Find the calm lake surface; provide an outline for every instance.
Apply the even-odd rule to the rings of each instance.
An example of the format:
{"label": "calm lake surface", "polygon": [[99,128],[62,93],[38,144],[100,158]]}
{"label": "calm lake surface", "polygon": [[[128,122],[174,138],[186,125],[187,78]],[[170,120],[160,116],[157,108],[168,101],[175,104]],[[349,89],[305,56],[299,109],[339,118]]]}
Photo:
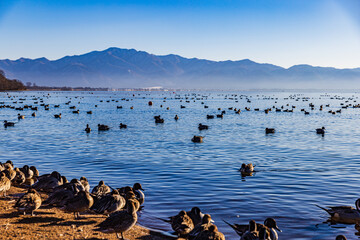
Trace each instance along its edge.
{"label": "calm lake surface", "polygon": [[[360,197],[360,109],[349,107],[334,115],[327,111],[341,109],[342,104],[357,104],[359,93],[348,93],[254,92],[182,92],[26,92],[14,93],[0,93],[0,105],[22,106],[27,104],[39,107],[36,118],[30,116],[33,111],[26,109],[20,113],[27,116],[12,128],[0,127],[0,161],[12,160],[16,166],[35,165],[42,175],[56,170],[69,179],[86,176],[93,188],[101,179],[114,188],[140,182],[145,190],[146,200],[139,221],[144,226],[170,231],[170,226],[158,219],[177,214],[182,209],[189,210],[194,206],[211,215],[219,229],[229,239],[240,239],[233,230],[224,223],[222,219],[234,223],[245,224],[251,219],[262,222],[268,217],[275,217],[282,232],[279,239],[334,239],[337,234],[344,234],[350,239],[356,239],[354,225],[337,224],[333,225],[327,224],[328,214],[314,205],[354,205],[356,199]],[[237,172],[243,162],[256,164],[254,176],[244,178]],[[0,111],[0,120],[17,121],[18,111],[2,107]],[[272,111],[265,115],[263,109],[275,106],[290,110],[292,105],[296,106],[293,113]],[[219,108],[226,110],[223,119],[216,118],[207,120],[206,115],[220,113]],[[97,123],[109,125],[111,129],[107,132],[97,132]],[[195,135],[205,136],[203,143],[192,143],[191,138]],[[154,115],[161,115],[165,120],[165,124],[154,124]],[[326,126],[326,136],[317,135],[314,129]],[[196,128],[199,123],[209,125],[210,129],[201,132]],[[276,129],[276,134],[266,135],[264,130],[268,126]],[[47,112],[40,105],[40,98],[51,107]],[[69,106],[76,106],[81,114],[73,114]],[[84,132],[87,123],[93,130],[89,135]],[[229,107],[241,109],[241,114],[235,114]],[[128,125],[128,129],[119,129],[120,122]],[[55,119],[52,115],[62,113],[62,119]],[[314,103],[315,109],[311,110],[308,103]],[[306,109],[311,114],[305,115],[301,108]],[[323,111],[318,111],[321,104],[325,105]],[[174,120],[175,113],[179,116],[179,121]],[[85,114],[90,110],[94,111],[92,115]],[[152,101],[154,106],[148,106],[148,101]],[[245,107],[250,107],[252,111],[245,111]],[[180,104],[187,107],[181,109]],[[59,103],[60,108],[54,108]]]}

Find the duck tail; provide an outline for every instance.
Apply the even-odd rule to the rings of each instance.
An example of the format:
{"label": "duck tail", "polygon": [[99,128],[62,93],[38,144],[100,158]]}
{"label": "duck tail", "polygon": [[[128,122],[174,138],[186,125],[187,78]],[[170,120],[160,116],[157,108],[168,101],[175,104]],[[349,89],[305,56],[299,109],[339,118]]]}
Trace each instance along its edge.
{"label": "duck tail", "polygon": [[222,218],[223,222],[224,222],[228,225],[235,230],[236,233],[240,236],[242,236],[242,233],[239,231],[235,225],[231,224],[223,219]]}
{"label": "duck tail", "polygon": [[157,217],[154,217],[157,219],[165,222],[169,223],[172,221],[169,219],[165,219]]}
{"label": "duck tail", "polygon": [[321,209],[325,211],[330,214],[328,209],[327,209],[316,204],[314,205]]}

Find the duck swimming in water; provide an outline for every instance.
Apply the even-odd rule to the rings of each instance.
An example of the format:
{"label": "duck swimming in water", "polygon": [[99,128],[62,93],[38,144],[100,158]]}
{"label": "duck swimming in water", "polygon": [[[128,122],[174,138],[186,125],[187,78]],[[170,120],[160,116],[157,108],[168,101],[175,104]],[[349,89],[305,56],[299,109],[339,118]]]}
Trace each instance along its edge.
{"label": "duck swimming in water", "polygon": [[335,221],[336,222],[343,223],[352,224],[360,222],[360,198],[358,199],[357,199],[355,203],[356,209],[350,206],[336,206],[325,208],[322,207],[317,205],[316,206],[324,210],[331,216],[331,220]]}
{"label": "duck swimming in water", "polygon": [[316,129],[316,133],[319,134],[320,134],[324,135],[325,133],[325,127],[320,128]]}
{"label": "duck swimming in water", "polygon": [[6,120],[4,120],[4,127],[6,128],[7,127],[11,127],[15,126],[15,123],[13,122],[9,122]]}
{"label": "duck swimming in water", "polygon": [[240,171],[242,175],[250,175],[248,176],[252,175],[253,171],[254,173],[254,167],[252,163],[246,164],[244,162],[239,170]]}
{"label": "duck swimming in water", "polygon": [[191,139],[192,142],[197,143],[202,143],[203,142],[203,138],[205,137],[201,136],[197,136],[193,135],[195,136]]}
{"label": "duck swimming in water", "polygon": [[90,129],[89,124],[87,124],[85,130],[86,133],[90,133],[91,131],[91,127]]}

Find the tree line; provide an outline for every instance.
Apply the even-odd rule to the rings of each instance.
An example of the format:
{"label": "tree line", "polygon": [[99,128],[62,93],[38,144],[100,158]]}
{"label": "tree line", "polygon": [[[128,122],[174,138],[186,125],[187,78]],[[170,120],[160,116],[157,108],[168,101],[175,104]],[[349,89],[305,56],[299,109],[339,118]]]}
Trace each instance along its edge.
{"label": "tree line", "polygon": [[21,81],[14,79],[16,80],[13,80],[7,79],[3,70],[0,70],[0,91],[20,90],[26,90],[26,88]]}

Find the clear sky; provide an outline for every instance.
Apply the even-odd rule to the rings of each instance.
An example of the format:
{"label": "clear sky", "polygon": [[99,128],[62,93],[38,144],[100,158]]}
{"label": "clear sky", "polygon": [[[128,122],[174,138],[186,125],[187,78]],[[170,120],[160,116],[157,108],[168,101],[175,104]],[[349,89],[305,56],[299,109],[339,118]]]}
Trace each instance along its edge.
{"label": "clear sky", "polygon": [[132,48],[159,55],[176,54],[186,57],[194,57],[215,60],[238,60],[247,58],[257,62],[265,62],[287,67],[297,64],[306,64],[344,68],[360,67],[360,0],[160,0],[154,1],[144,0],[0,0],[0,59],[16,59],[22,57],[33,58],[44,57],[55,59],[68,55],[80,54],[95,50],[103,50],[109,47]]}

